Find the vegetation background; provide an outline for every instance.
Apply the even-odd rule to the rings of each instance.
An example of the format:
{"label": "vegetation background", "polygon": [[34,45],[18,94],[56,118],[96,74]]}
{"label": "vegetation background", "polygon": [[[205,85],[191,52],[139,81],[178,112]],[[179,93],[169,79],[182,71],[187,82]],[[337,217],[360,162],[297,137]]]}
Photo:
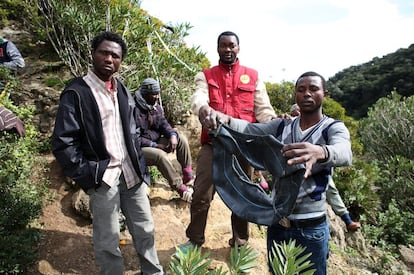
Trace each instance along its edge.
{"label": "vegetation background", "polygon": [[[211,65],[199,48],[188,48],[184,41],[190,27],[189,23],[169,26],[140,9],[140,1],[112,0],[5,0],[0,3],[1,28],[16,20],[22,32],[29,34],[16,41],[24,56],[34,55],[43,60],[48,60],[44,66],[25,71],[23,75],[13,76],[4,68],[0,68],[0,79],[6,83],[0,97],[0,103],[12,110],[24,120],[27,128],[27,137],[20,139],[8,132],[0,133],[0,157],[2,165],[0,171],[1,198],[0,203],[0,273],[9,274],[25,273],[37,258],[36,247],[42,237],[38,222],[45,204],[53,200],[48,180],[42,173],[47,167],[40,156],[51,152],[49,142],[52,117],[58,101],[44,91],[40,99],[31,94],[30,78],[42,72],[41,82],[47,87],[60,92],[67,81],[86,72],[90,59],[90,39],[101,30],[113,30],[122,34],[128,43],[129,54],[119,75],[133,92],[137,88],[141,80],[149,76],[157,78],[163,87],[162,102],[167,117],[173,125],[186,127],[192,123],[189,111],[189,97],[193,89],[193,78],[196,72]],[[394,274],[408,272],[394,263],[396,259],[402,259],[402,248],[411,248],[414,243],[414,163],[413,158],[414,86],[414,45],[380,58],[375,58],[366,64],[357,65],[339,72],[328,81],[331,96],[324,104],[324,111],[327,115],[343,120],[351,131],[354,156],[353,166],[335,170],[335,181],[353,217],[363,223],[362,233],[368,248],[377,256],[373,259],[365,252],[351,249],[342,253],[360,257],[362,265],[379,274]],[[273,105],[278,112],[287,112],[293,102],[293,82],[266,83]],[[193,156],[197,156],[197,143],[195,142]],[[44,116],[46,110],[49,115],[49,121]]]}

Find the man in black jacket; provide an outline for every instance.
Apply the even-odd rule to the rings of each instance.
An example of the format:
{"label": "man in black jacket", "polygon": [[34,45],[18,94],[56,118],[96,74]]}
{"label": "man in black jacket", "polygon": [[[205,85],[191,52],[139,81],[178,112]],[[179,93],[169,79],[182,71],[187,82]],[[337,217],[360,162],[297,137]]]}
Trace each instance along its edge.
{"label": "man in black jacket", "polygon": [[65,89],[61,95],[52,141],[52,149],[66,176],[71,177],[90,197],[90,205],[93,218],[93,242],[96,261],[100,268],[100,274],[119,275],[124,273],[123,257],[119,248],[119,213],[121,209],[126,218],[126,222],[140,260],[142,274],[163,274],[163,269],[159,262],[154,243],[154,224],[146,191],[146,185],[150,180],[142,153],[138,132],[134,118],[135,103],[130,93],[120,81],[113,76],[118,70],[127,52],[126,44],[119,35],[111,32],[103,32],[95,37],[92,42],[92,68],[85,76],[74,79]]}

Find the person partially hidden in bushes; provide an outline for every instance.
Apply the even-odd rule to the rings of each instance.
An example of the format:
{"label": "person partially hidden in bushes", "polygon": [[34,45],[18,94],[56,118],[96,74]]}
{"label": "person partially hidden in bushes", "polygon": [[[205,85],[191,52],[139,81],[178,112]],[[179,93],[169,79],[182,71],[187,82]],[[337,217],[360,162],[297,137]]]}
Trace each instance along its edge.
{"label": "person partially hidden in bushes", "polygon": [[13,42],[1,37],[0,38],[0,64],[10,69],[14,72],[18,69],[25,67],[25,62],[20,52],[16,46]]}
{"label": "person partially hidden in bushes", "polygon": [[52,150],[66,175],[72,178],[90,196],[90,207],[92,215],[94,253],[101,275],[124,275],[124,260],[119,246],[120,240],[119,209],[126,216],[126,223],[133,240],[134,247],[138,255],[142,274],[164,274],[162,266],[159,261],[154,242],[154,223],[146,190],[149,182],[149,174],[142,153],[139,136],[134,115],[136,108],[133,97],[120,80],[114,77],[127,53],[126,43],[118,34],[111,32],[102,32],[94,38],[91,45],[92,53],[92,67],[85,76],[76,78],[67,85],[61,95],[52,140]]}
{"label": "person partially hidden in bushes", "polygon": [[[136,120],[137,124],[140,128],[142,150],[147,166],[151,166],[155,165],[167,180],[172,189],[178,192],[181,199],[187,202],[191,202],[193,191],[192,185],[193,181],[192,160],[191,152],[187,138],[183,134],[179,134],[169,123],[164,115],[163,109],[159,102],[161,90],[159,82],[152,78],[147,78],[142,83],[140,88],[135,92],[135,100],[137,105]],[[182,169],[182,175],[177,171],[168,154],[169,153],[175,153],[178,161]]]}
{"label": "person partially hidden in bushes", "polygon": [[11,111],[3,106],[0,106],[0,131],[15,131],[20,135],[18,136],[24,137],[25,135],[25,128],[24,123],[20,120],[21,119],[17,116]]}

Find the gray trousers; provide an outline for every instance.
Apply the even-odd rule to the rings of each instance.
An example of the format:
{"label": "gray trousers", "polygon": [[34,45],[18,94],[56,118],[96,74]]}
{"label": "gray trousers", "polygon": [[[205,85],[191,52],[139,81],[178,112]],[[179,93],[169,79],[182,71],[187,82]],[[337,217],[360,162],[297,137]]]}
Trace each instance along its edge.
{"label": "gray trousers", "polygon": [[[181,171],[177,171],[176,167],[173,164],[167,152],[163,150],[158,148],[146,147],[142,147],[143,154],[146,161],[146,166],[156,166],[165,179],[166,178],[170,186],[173,190],[178,191],[183,183]],[[184,135],[180,135],[178,139],[178,143],[175,152],[177,160],[181,166],[181,169],[192,165],[192,161],[190,147],[187,139]],[[170,142],[167,138],[160,138],[159,143],[166,145]]]}
{"label": "gray trousers", "polygon": [[119,184],[113,187],[103,184],[97,189],[89,189],[87,193],[90,195],[90,208],[92,212],[93,220],[93,241],[95,257],[97,264],[100,268],[100,275],[123,275],[124,271],[124,266],[123,257],[119,248],[120,234],[119,214],[121,209],[126,219],[127,226],[129,231],[132,236],[134,245],[140,261],[142,274],[164,274],[163,269],[159,261],[156,250],[154,240],[154,224],[151,212],[149,200],[147,196],[145,184],[138,184],[128,190],[124,178],[122,174],[119,180]]}

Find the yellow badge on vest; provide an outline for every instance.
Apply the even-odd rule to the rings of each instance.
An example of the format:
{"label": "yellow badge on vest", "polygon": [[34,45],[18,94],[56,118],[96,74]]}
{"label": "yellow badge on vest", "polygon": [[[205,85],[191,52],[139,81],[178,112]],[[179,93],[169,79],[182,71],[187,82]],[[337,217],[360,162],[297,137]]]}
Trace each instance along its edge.
{"label": "yellow badge on vest", "polygon": [[240,82],[243,84],[248,84],[250,81],[250,77],[248,75],[244,74],[245,75],[241,75],[240,78]]}

